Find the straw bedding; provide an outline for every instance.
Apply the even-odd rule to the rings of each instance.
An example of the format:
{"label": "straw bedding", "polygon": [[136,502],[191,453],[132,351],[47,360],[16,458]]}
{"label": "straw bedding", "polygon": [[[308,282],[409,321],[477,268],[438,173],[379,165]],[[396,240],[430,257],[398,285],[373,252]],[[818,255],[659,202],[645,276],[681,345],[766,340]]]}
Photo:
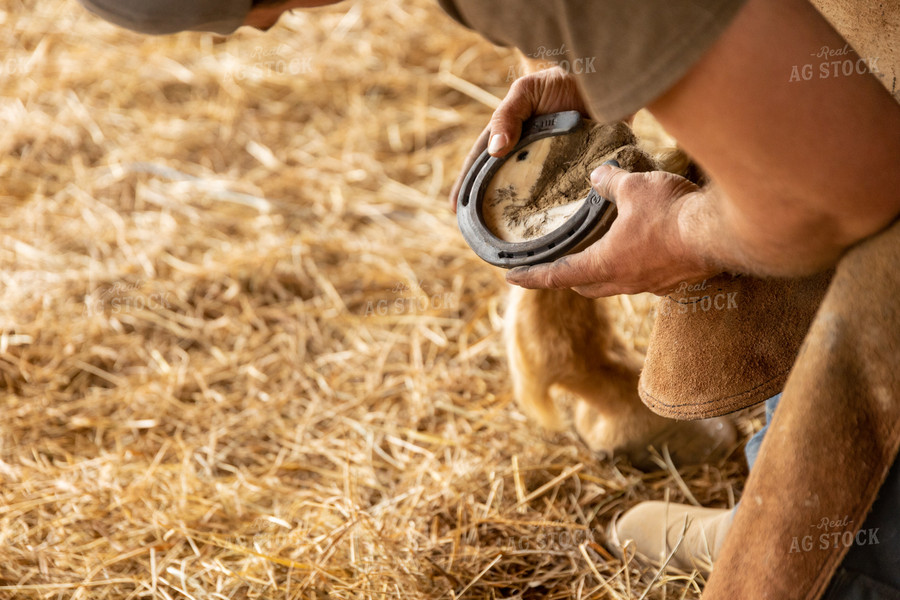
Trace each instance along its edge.
{"label": "straw bedding", "polygon": [[[624,463],[600,462],[571,434],[547,435],[528,423],[511,398],[499,331],[505,286],[500,271],[481,263],[464,245],[444,199],[466,151],[505,89],[514,57],[449,22],[429,0],[357,3],[290,16],[268,34],[245,31],[228,40],[201,34],[146,39],[96,21],[71,0],[13,0],[1,8],[0,193],[0,598],[697,598],[704,582],[696,574],[663,575],[634,561],[618,562],[602,546],[602,531],[614,513],[642,499],[692,496],[703,504],[729,506],[742,486],[743,468],[737,461],[643,474]],[[652,301],[640,297],[622,301],[622,325],[638,348],[646,339]]]}

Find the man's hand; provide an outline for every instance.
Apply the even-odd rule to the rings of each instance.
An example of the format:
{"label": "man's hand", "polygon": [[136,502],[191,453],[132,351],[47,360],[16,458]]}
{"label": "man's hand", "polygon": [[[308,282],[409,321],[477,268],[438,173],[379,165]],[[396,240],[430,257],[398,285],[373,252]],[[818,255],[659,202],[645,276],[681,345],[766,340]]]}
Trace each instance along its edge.
{"label": "man's hand", "polygon": [[465,175],[478,157],[487,148],[492,156],[499,157],[503,156],[513,148],[519,140],[523,123],[532,116],[570,110],[576,110],[587,116],[587,107],[576,84],[574,77],[558,68],[553,68],[526,75],[515,81],[504,99],[495,111],[490,122],[477,140],[465,161],[463,168],[452,189],[450,196],[452,210],[456,210],[458,195]]}
{"label": "man's hand", "polygon": [[507,275],[508,282],[528,288],[571,288],[585,296],[596,297],[645,292],[669,293],[681,283],[699,281],[723,271],[699,254],[685,237],[679,216],[683,206],[697,201],[705,192],[684,178],[664,172],[631,173],[611,166],[603,166],[594,171],[591,178],[593,186],[600,195],[617,203],[618,215],[611,228],[602,238],[580,253],[565,256],[552,263],[513,269]]}

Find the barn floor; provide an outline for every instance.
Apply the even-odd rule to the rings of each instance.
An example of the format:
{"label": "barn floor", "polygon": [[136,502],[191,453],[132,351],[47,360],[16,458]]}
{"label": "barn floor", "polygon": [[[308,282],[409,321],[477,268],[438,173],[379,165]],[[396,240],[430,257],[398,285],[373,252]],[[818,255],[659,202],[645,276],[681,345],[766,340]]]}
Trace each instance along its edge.
{"label": "barn floor", "polygon": [[[683,500],[685,488],[702,504],[729,506],[743,485],[743,466],[736,460],[681,471],[639,472],[623,462],[599,461],[570,433],[545,433],[525,419],[511,397],[500,334],[505,285],[501,272],[481,262],[463,243],[445,198],[463,158],[505,90],[516,59],[449,21],[430,0],[360,2],[288,16],[268,35],[246,30],[229,39],[200,34],[150,39],[115,29],[87,15],[73,0],[11,0],[1,9],[0,120],[0,598],[166,599],[261,598],[698,598],[704,582],[698,574],[665,574],[635,561],[619,562],[602,547],[602,531],[614,513],[648,498]],[[638,348],[647,339],[652,301],[640,296],[622,303],[621,325]],[[758,418],[743,418],[745,434],[759,426]]]}

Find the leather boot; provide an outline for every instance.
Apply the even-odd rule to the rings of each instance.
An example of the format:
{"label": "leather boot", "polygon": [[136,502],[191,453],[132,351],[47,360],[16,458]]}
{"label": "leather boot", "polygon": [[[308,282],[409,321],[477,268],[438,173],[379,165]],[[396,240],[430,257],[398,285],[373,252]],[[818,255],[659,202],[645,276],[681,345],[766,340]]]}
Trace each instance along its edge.
{"label": "leather boot", "polygon": [[667,565],[686,571],[696,569],[704,575],[708,575],[730,528],[734,509],[707,508],[659,501],[648,501],[639,504],[612,521],[609,528],[608,538],[613,550],[621,551],[622,546],[630,540],[634,546],[636,552],[653,561],[661,564],[674,549],[675,553]]}

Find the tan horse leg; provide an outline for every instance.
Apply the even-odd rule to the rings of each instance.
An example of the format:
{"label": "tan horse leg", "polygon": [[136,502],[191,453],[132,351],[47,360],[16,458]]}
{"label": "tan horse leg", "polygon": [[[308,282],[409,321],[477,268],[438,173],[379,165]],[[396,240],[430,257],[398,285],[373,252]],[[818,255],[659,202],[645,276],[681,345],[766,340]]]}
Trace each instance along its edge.
{"label": "tan horse leg", "polygon": [[642,403],[637,393],[637,386],[642,360],[640,354],[628,348],[615,330],[612,315],[617,308],[616,299],[589,299],[567,290],[527,290],[512,288],[505,323],[507,350],[515,396],[525,411],[549,429],[558,429],[563,425],[549,390],[554,386],[559,386],[579,397],[574,413],[576,430],[593,450],[606,455],[625,454],[638,467],[652,467],[650,445],[660,449],[666,443],[675,461],[681,464],[704,462],[732,449],[736,439],[735,427],[725,418],[702,421],[675,421],[655,415]]}

